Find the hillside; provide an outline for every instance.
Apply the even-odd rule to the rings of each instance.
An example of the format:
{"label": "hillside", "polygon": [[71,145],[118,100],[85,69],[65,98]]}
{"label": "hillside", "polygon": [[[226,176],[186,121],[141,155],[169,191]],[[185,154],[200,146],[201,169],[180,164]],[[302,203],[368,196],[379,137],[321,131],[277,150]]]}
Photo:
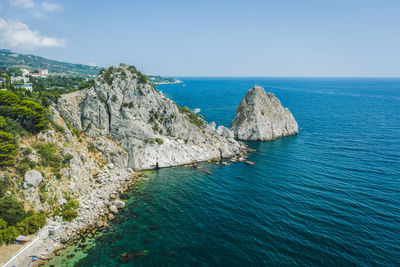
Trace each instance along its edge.
{"label": "hillside", "polygon": [[102,70],[87,88],[67,94],[62,95],[60,99],[47,99],[46,89],[31,92],[12,88],[0,92],[0,244],[12,244],[19,235],[31,235],[46,225],[57,225],[58,242],[67,242],[83,231],[106,225],[125,204],[118,199],[124,187],[135,181],[134,171],[159,168],[214,160],[218,161],[224,158],[244,159],[247,149],[246,145],[233,139],[233,133],[223,126],[216,127],[215,123],[208,124],[201,116],[195,114],[186,107],[180,107],[160,93],[144,74],[140,73],[135,67],[123,64]]}
{"label": "hillside", "polygon": [[[62,62],[44,58],[39,56],[24,54],[15,53],[8,49],[0,49],[0,67],[17,68],[25,68],[31,70],[36,70],[42,68],[48,69],[50,73],[64,75],[80,77],[87,78],[94,78],[100,71],[101,67],[85,65],[83,64],[77,64]],[[174,78],[168,77],[164,77],[153,75],[147,74],[147,76],[152,83],[157,84],[162,84],[179,83],[182,82]]]}
{"label": "hillside", "polygon": [[146,74],[146,75],[150,81],[151,82],[154,84],[170,84],[177,83],[181,83],[183,82],[174,78],[169,77],[165,77],[153,75]]}
{"label": "hillside", "polygon": [[19,68],[26,68],[32,70],[43,68],[47,68],[50,73],[54,73],[68,75],[84,77],[86,78],[93,77],[99,73],[100,67],[87,65],[62,62],[44,58],[39,56],[24,54],[15,53],[10,50],[6,49],[0,49],[0,67]]}

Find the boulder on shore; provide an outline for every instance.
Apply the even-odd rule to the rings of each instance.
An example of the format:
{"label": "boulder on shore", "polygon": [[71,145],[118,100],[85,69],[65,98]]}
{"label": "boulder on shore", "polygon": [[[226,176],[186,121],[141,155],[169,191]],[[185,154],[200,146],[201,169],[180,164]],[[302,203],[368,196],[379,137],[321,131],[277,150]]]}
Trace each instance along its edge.
{"label": "boulder on shore", "polygon": [[253,140],[264,141],[271,140],[285,136],[294,135],[298,134],[298,125],[291,112],[286,108],[284,108],[279,100],[274,94],[265,92],[264,88],[256,85],[248,91],[240,103],[235,117],[231,124],[230,129],[238,140]]}

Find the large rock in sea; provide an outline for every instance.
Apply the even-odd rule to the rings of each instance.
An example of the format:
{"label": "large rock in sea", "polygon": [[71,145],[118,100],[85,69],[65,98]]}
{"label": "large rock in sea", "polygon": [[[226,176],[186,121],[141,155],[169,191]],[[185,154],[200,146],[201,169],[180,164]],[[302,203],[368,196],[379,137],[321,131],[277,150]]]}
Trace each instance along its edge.
{"label": "large rock in sea", "polygon": [[159,92],[145,77],[132,66],[122,64],[118,67],[113,67],[103,71],[98,75],[93,87],[83,90],[64,95],[59,99],[57,108],[63,118],[73,126],[95,140],[94,145],[102,154],[108,162],[112,162],[118,167],[128,167],[138,170],[166,167],[225,157],[239,156],[247,149],[244,144],[235,140],[229,130],[221,127],[216,130],[215,124],[209,124],[201,117],[196,115],[187,108],[179,107],[172,101]]}
{"label": "large rock in sea", "polygon": [[274,94],[265,92],[264,88],[256,85],[248,91],[240,103],[235,117],[231,124],[230,129],[238,140],[257,140],[261,141],[272,140],[283,136],[296,135],[298,132],[298,125],[291,112],[286,108],[284,108],[279,100]]}
{"label": "large rock in sea", "polygon": [[26,189],[30,188],[31,187],[35,188],[36,187],[42,182],[43,178],[42,174],[39,171],[35,170],[30,170],[25,173],[24,178],[23,188]]}

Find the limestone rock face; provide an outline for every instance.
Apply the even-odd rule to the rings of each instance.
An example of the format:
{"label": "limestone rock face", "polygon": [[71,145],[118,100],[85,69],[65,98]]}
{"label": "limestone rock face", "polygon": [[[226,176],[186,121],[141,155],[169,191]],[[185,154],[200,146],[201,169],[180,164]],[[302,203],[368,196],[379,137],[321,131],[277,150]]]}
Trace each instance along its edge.
{"label": "limestone rock face", "polygon": [[30,170],[25,173],[24,178],[23,188],[26,189],[30,188],[28,187],[32,187],[34,188],[38,186],[43,179],[43,177],[41,173],[39,171],[35,170]]}
{"label": "limestone rock face", "polygon": [[228,129],[220,128],[216,132],[214,124],[209,124],[188,109],[179,107],[172,101],[156,90],[143,74],[139,72],[132,66],[122,64],[98,75],[93,87],[74,93],[63,95],[58,102],[58,109],[62,117],[74,127],[84,132],[88,136],[95,139],[94,145],[109,162],[113,162],[118,167],[128,167],[138,170],[173,166],[225,157],[238,156],[247,149],[244,144],[233,139],[233,135]]}
{"label": "limestone rock face", "polygon": [[276,98],[274,94],[265,92],[264,88],[259,86],[255,86],[248,91],[240,103],[235,117],[231,124],[231,130],[237,139],[242,140],[257,140],[262,141],[271,140],[285,136],[294,135],[298,134],[298,125],[291,112],[282,106],[278,98]]}

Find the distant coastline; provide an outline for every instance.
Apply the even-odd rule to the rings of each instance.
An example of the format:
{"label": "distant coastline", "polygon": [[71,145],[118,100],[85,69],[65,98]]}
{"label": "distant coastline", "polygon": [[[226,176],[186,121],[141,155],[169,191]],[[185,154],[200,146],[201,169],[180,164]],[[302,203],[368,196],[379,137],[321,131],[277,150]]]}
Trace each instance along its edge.
{"label": "distant coastline", "polygon": [[166,81],[158,82],[154,82],[155,85],[166,84],[176,84],[183,83],[183,81],[177,80],[173,81]]}

